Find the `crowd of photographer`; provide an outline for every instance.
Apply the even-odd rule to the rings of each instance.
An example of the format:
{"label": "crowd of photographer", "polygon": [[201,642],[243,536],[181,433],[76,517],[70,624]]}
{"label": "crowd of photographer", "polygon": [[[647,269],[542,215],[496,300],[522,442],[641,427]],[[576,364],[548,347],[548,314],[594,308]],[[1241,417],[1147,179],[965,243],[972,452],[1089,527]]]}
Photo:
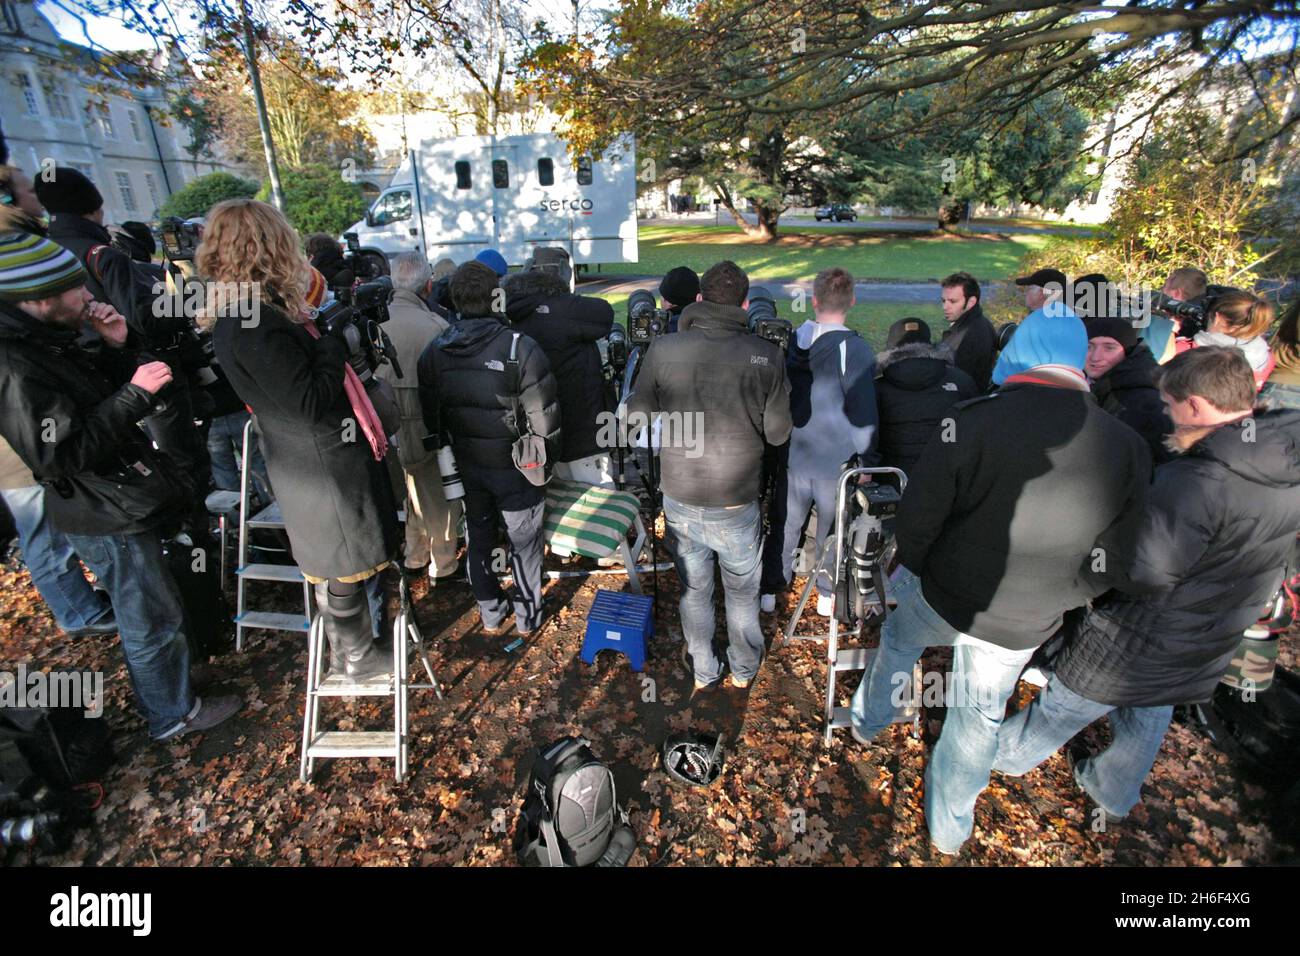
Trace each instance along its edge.
{"label": "crowd of photographer", "polygon": [[[982,311],[980,282],[960,271],[938,284],[945,327],[938,339],[919,317],[894,323],[879,356],[848,323],[856,282],[844,268],[822,270],[812,283],[812,318],[795,327],[733,261],[669,271],[657,291],[632,294],[625,329],[604,300],[573,293],[571,265],[540,252],[517,273],[492,249],[459,266],[402,254],[380,278],[326,235],[301,240],[281,213],[257,200],[228,200],[207,212],[188,277],[159,272],[147,230],[107,231],[98,189],[73,169],[36,184],[9,166],[0,170],[0,490],[16,518],[28,567],[60,626],[72,634],[119,632],[136,698],[155,740],[212,727],[241,709],[237,696],[196,696],[182,596],[164,555],[164,541],[207,539],[206,493],[239,485],[236,461],[247,455],[260,498],[278,501],[295,561],[314,588],[335,672],[357,681],[386,674],[392,660],[373,641],[382,628],[381,572],[392,563],[439,580],[457,574],[462,516],[466,573],[485,630],[534,634],[546,618],[542,584],[544,487],[552,475],[595,486],[625,483],[623,452],[644,451],[651,502],[661,497],[670,551],[681,586],[680,622],[696,690],[752,684],[768,649],[762,621],[801,572],[814,574],[820,615],[837,614],[837,567],[797,562],[813,511],[812,555],[821,556],[836,519],[838,479],[852,465],[897,467],[907,476],[894,526],[900,561],[878,651],[852,700],[852,735],[871,744],[897,712],[896,685],[930,646],[953,647],[953,677],[966,699],[951,706],[927,770],[926,815],[936,849],[955,854],[971,832],[975,803],[993,771],[1026,773],[1093,720],[1110,713],[1114,743],[1075,765],[1078,782],[1107,813],[1122,818],[1137,801],[1176,703],[1205,699],[1291,564],[1300,517],[1300,309],[1291,308],[1273,335],[1274,307],[1253,292],[1208,286],[1199,269],[1177,269],[1141,322],[1120,308],[1114,283],[1045,269],[1019,279],[1029,314],[1012,328],[996,329]],[[205,293],[197,315],[160,308],[160,286],[197,277]],[[1004,721],[1007,700],[1030,665],[1049,678],[1033,705]],[[654,424],[612,445],[603,424],[616,412]],[[726,661],[716,654],[715,564],[725,589]],[[502,589],[498,553],[504,539],[514,588]],[[95,573],[105,598],[82,577],[78,559]],[[251,413],[259,446],[242,447]]]}

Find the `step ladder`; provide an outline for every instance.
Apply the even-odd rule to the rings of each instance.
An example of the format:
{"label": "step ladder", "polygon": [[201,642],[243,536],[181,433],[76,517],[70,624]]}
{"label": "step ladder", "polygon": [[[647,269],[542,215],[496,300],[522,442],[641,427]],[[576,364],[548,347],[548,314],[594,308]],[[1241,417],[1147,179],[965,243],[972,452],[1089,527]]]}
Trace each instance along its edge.
{"label": "step ladder", "polygon": [[[833,568],[828,568],[838,594],[841,577],[844,573],[844,547],[849,489],[859,476],[889,474],[898,478],[900,494],[906,484],[906,474],[897,468],[849,468],[840,476],[837,492],[837,507],[833,529],[828,536],[818,560],[810,572],[794,612],[783,633],[782,644],[798,640],[826,641],[827,676],[824,703],[824,747],[832,744],[833,730],[850,726],[850,708],[836,705],[836,688],[838,675],[847,672],[866,672],[876,649],[858,646],[840,647],[841,636],[860,638],[865,624],[876,617],[883,618],[897,603],[888,593],[887,577],[882,576],[878,593],[865,603],[866,614],[852,630],[843,631],[838,617],[833,611],[828,633],[801,635],[795,633],[818,577],[833,549],[835,557]],[[919,732],[919,709],[913,705],[896,714],[893,723],[912,723],[914,733]],[[879,565],[887,569],[896,549],[895,544],[891,539],[885,548]],[[920,674],[918,662],[913,672],[913,701],[919,700]],[[819,513],[817,521],[825,520]]]}
{"label": "step ladder", "polygon": [[[250,533],[257,529],[285,529],[285,524],[278,502],[273,502],[253,515],[249,515],[251,482],[249,444],[254,421],[251,417],[243,429],[239,502],[239,533],[236,578],[236,653],[244,650],[244,629],[265,629],[304,633],[309,631],[314,601],[311,585],[296,565],[250,562]],[[304,604],[303,614],[254,610],[247,607],[246,584],[250,581],[264,581],[297,585],[302,588]]]}
{"label": "step ladder", "polygon": [[[411,690],[433,690],[440,701],[444,697],[434,673],[411,607],[409,584],[403,575],[400,584],[400,610],[393,627],[391,672],[363,681],[354,681],[343,675],[325,676],[326,647],[323,614],[317,612],[312,621],[309,633],[308,673],[299,779],[305,783],[311,779],[316,759],[361,758],[377,757],[394,760],[396,783],[403,782],[408,769],[409,721],[407,693]],[[394,713],[392,731],[344,731],[320,729],[320,707],[322,698],[350,698],[392,696]],[[410,684],[408,672],[409,651],[415,649],[429,682]]]}

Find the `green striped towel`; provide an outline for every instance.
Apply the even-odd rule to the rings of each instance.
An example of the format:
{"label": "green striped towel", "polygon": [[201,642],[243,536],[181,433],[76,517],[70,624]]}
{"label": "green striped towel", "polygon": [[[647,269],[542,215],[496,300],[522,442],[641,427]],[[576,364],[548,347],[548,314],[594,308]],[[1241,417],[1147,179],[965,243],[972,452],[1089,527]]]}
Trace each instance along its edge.
{"label": "green striped towel", "polygon": [[606,557],[617,551],[624,541],[638,514],[638,499],[634,494],[554,478],[547,484],[544,532],[549,545],[594,558]]}

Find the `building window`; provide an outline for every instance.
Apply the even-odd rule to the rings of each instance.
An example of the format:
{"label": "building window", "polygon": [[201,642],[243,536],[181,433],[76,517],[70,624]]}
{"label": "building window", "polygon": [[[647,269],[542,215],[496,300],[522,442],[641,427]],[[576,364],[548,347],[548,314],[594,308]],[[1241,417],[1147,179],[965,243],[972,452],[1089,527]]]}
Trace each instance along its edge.
{"label": "building window", "polygon": [[116,171],[115,176],[116,182],[122,201],[124,207],[127,212],[133,212],[137,211],[137,204],[132,184],[128,173],[123,171]]}
{"label": "building window", "polygon": [[150,201],[152,205],[152,211],[155,216],[161,204],[156,179],[151,172],[144,172],[144,178]]}
{"label": "building window", "polygon": [[96,108],[96,121],[101,133],[105,138],[112,139],[116,138],[110,109],[107,103],[99,103]]}
{"label": "building window", "polygon": [[552,159],[548,158],[540,158],[537,163],[537,170],[539,185],[544,186],[550,186],[554,184],[554,165]]}
{"label": "building window", "polygon": [[139,114],[137,110],[133,109],[128,109],[128,115],[133,139],[137,142],[144,142],[143,137]]}
{"label": "building window", "polygon": [[456,179],[456,189],[471,189],[471,176],[470,163],[464,160],[455,162],[454,167]]}
{"label": "building window", "polygon": [[21,71],[16,74],[18,83],[24,98],[26,115],[33,116],[40,116],[39,102],[33,82],[29,74]]}
{"label": "building window", "polygon": [[59,120],[70,121],[74,119],[72,104],[61,81],[52,81],[47,89],[47,99],[54,117]]}
{"label": "building window", "polygon": [[93,182],[97,176],[93,164],[79,163],[72,162],[65,164],[81,173]]}

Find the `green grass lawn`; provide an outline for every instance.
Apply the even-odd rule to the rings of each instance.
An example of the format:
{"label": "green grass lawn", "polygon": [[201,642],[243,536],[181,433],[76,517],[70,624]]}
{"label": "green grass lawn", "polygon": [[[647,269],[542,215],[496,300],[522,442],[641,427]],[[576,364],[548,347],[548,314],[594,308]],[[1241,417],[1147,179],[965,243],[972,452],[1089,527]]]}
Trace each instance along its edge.
{"label": "green grass lawn", "polygon": [[[928,323],[936,340],[946,326],[940,309],[937,291],[934,305],[889,302],[881,303],[859,304],[850,311],[847,324],[861,333],[878,352],[883,348],[888,328],[893,322],[906,317],[920,317]],[[777,300],[778,314],[792,322],[795,328],[812,317],[811,305],[803,312],[795,312],[791,300]],[[622,324],[626,324],[626,301],[628,296],[624,294],[597,295],[612,304],[617,320]]]}
{"label": "green grass lawn", "polygon": [[640,262],[602,265],[600,275],[636,274],[662,275],[675,266],[686,265],[701,273],[717,260],[732,259],[756,281],[771,279],[810,279],[819,271],[836,265],[847,269],[858,279],[936,281],[955,271],[968,271],[982,281],[1002,280],[1016,275],[1018,262],[1029,252],[1039,250],[1053,237],[1036,235],[995,236],[991,235],[879,235],[823,229],[784,229],[773,244],[750,240],[733,227],[705,226],[642,226],[639,232]]}

